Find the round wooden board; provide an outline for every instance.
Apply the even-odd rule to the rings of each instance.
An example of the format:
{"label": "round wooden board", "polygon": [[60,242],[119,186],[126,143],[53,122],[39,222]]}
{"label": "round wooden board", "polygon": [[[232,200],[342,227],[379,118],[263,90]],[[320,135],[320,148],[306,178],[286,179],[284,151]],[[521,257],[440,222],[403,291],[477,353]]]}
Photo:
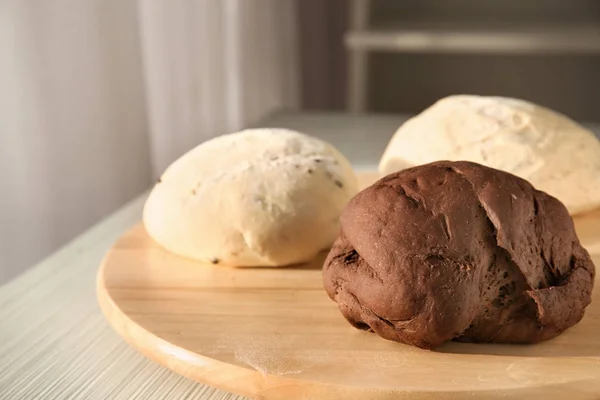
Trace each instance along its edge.
{"label": "round wooden board", "polygon": [[[124,235],[107,255],[99,272],[97,289],[100,305],[110,324],[131,345],[150,358],[187,377],[222,389],[260,399],[410,399],[501,398],[600,398],[600,289],[596,290],[582,322],[555,339],[541,344],[524,346],[448,343],[431,352],[384,340],[371,333],[356,330],[347,323],[323,290],[321,276],[324,254],[309,264],[286,268],[233,268],[195,262],[169,254],[154,243],[140,224]],[[580,239],[600,267],[600,210],[575,219]]]}

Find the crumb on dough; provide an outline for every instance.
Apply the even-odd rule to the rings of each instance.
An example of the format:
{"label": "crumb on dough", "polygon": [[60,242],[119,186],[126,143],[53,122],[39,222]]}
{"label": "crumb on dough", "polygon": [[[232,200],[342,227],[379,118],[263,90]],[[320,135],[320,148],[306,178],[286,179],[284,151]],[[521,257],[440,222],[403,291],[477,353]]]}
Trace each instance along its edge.
{"label": "crumb on dough", "polygon": [[210,258],[209,261],[213,264],[218,264],[220,260],[218,258],[214,257]]}

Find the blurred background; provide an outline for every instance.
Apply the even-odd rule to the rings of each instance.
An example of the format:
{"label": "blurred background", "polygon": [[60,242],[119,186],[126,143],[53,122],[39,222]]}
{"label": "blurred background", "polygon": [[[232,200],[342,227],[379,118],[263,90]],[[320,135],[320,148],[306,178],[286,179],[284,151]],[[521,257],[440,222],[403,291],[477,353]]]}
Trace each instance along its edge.
{"label": "blurred background", "polygon": [[[0,0],[0,258],[0,284],[9,280],[149,188],[165,167],[186,151],[211,137],[272,121],[283,112],[311,115],[335,114],[340,118],[357,118],[373,114],[415,114],[445,95],[460,93],[519,97],[553,108],[583,123],[600,121],[600,2],[593,0],[370,0],[168,0]],[[384,144],[396,128],[391,124],[389,136],[381,139]]]}

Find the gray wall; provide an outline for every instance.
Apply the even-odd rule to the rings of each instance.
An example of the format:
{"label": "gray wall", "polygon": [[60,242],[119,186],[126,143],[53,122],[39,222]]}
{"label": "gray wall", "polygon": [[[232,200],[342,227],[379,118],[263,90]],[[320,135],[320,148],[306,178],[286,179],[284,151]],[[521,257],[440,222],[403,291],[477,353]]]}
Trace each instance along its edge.
{"label": "gray wall", "polygon": [[399,111],[415,113],[430,105],[439,98],[452,94],[459,93],[508,96],[526,99],[557,110],[575,119],[587,121],[600,121],[600,56],[532,56],[444,55],[391,55],[381,54],[371,57],[370,110],[392,112]]}
{"label": "gray wall", "polygon": [[[600,55],[553,55],[417,54],[378,53],[371,55],[369,63],[369,110],[377,112],[394,112],[415,113],[430,105],[439,98],[454,93],[465,93],[519,97],[554,108],[579,120],[600,121],[600,114],[597,106],[600,102]],[[552,24],[600,24],[600,2],[593,0],[566,1],[562,0],[443,0],[372,0],[372,25],[393,25],[408,22],[413,24],[425,21],[448,23],[466,27],[474,25],[521,26],[531,27]],[[342,37],[348,26],[349,2],[336,0],[328,2],[316,0],[303,0],[300,4],[299,25],[306,34],[301,37],[301,47],[307,68],[303,68],[303,105],[309,109],[343,109],[345,104],[347,59]]]}

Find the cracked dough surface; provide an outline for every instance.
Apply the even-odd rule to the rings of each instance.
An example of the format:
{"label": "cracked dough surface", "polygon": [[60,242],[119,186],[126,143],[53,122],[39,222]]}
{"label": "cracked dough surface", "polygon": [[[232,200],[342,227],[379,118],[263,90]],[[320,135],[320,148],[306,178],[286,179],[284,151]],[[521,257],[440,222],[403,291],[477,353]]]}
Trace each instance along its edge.
{"label": "cracked dough surface", "polygon": [[309,261],[320,251],[329,248],[339,232],[339,216],[346,203],[357,192],[357,180],[350,164],[340,152],[325,142],[297,132],[283,129],[253,129],[214,138],[194,148],[169,166],[154,187],[144,207],[143,220],[148,234],[166,250],[185,257],[222,264],[238,266],[279,266]]}
{"label": "cracked dough surface", "polygon": [[323,275],[325,289],[348,321],[359,329],[372,330],[382,337],[424,348],[435,347],[450,339],[480,342],[532,343],[554,337],[581,320],[585,308],[591,300],[595,268],[588,253],[579,243],[572,220],[565,207],[557,199],[533,188],[531,184],[513,175],[469,162],[436,162],[390,174],[356,195],[343,212],[341,233],[325,261]]}
{"label": "cracked dough surface", "polygon": [[538,189],[546,192],[562,201],[572,215],[600,207],[600,142],[592,133],[564,115],[526,101],[508,98],[458,95],[442,99],[400,127],[391,140],[380,162],[379,170],[383,175],[406,168],[441,160],[470,161],[509,172],[529,181]]}

